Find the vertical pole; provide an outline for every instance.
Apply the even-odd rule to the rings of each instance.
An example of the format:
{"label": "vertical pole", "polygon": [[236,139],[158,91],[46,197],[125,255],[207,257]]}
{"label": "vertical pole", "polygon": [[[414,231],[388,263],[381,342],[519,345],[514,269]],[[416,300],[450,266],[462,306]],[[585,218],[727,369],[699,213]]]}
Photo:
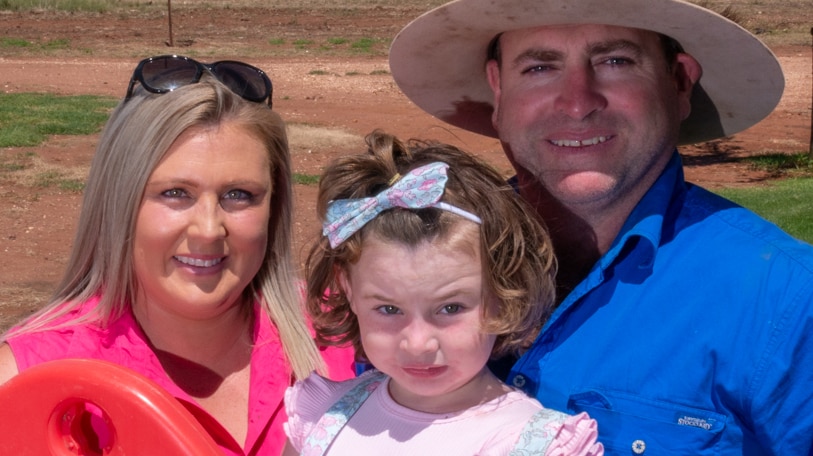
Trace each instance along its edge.
{"label": "vertical pole", "polygon": [[[813,115],[811,115],[811,127],[809,147],[809,151],[808,156],[811,161],[813,161]],[[813,38],[812,37],[811,45],[811,54],[813,54]],[[813,35],[813,27],[811,27],[811,38]],[[813,95],[811,98],[811,104],[813,108]],[[812,65],[811,70],[813,74],[813,67]],[[813,84],[810,86],[813,87]]]}
{"label": "vertical pole", "polygon": [[169,39],[168,44],[170,47],[174,47],[173,33],[172,28],[172,17],[171,0],[167,0],[168,12],[168,17]]}

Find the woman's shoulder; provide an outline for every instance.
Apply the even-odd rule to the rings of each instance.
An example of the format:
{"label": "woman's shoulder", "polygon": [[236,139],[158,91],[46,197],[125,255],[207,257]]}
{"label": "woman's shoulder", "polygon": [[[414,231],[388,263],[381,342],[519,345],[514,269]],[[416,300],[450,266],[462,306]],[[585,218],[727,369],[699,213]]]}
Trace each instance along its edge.
{"label": "woman's shoulder", "polygon": [[30,322],[26,322],[14,328],[10,332],[6,341],[9,351],[20,371],[24,370],[39,363],[71,356],[81,357],[83,347],[92,350],[99,345],[100,338],[104,337],[104,332],[97,318],[92,315],[98,302],[97,297],[86,301],[65,303],[53,309],[53,314],[37,326],[32,326]]}
{"label": "woman's shoulder", "polygon": [[0,346],[0,384],[3,384],[11,378],[18,374],[17,364],[10,346],[6,343],[2,343]]}
{"label": "woman's shoulder", "polygon": [[15,360],[21,372],[34,365],[44,362],[65,357],[71,345],[78,328],[77,325],[61,326],[55,325],[28,331],[24,328],[20,331],[12,334],[6,341],[10,352]]}

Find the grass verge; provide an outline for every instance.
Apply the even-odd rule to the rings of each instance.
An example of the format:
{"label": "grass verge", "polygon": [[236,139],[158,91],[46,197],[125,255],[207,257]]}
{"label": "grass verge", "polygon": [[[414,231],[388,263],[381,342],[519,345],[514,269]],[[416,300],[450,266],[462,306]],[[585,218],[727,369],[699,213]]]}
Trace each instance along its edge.
{"label": "grass verge", "polygon": [[806,178],[795,178],[777,181],[769,187],[719,189],[714,192],[752,210],[763,217],[773,222],[790,234],[813,245],[813,177]]}
{"label": "grass verge", "polygon": [[36,146],[45,141],[49,135],[85,135],[97,132],[108,118],[110,111],[116,104],[118,100],[108,97],[84,95],[78,96],[62,96],[38,93],[0,93],[0,147],[15,147]]}

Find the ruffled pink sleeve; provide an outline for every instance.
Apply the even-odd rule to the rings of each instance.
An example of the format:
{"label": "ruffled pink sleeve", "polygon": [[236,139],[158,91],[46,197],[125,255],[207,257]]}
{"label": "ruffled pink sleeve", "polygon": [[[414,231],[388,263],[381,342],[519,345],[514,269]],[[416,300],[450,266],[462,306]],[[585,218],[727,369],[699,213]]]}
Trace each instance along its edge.
{"label": "ruffled pink sleeve", "polygon": [[285,407],[288,419],[284,426],[285,432],[291,444],[297,451],[301,451],[305,439],[330,406],[338,400],[349,388],[352,382],[337,382],[326,379],[314,373],[305,379],[297,382],[292,386],[287,388],[284,397]]}
{"label": "ruffled pink sleeve", "polygon": [[604,449],[602,444],[597,441],[598,429],[597,422],[583,412],[576,415],[568,417],[563,424],[556,437],[551,444],[546,452],[546,456],[599,456],[604,455]]}

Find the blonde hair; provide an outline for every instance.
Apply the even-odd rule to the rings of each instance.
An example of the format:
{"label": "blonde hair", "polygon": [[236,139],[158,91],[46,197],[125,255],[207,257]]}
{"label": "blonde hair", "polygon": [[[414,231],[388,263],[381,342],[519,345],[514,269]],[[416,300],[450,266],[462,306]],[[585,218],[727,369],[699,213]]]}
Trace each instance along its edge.
{"label": "blonde hair", "polygon": [[338,274],[360,259],[364,239],[368,236],[412,246],[427,240],[453,242],[455,247],[477,239],[486,293],[500,304],[494,313],[484,306],[484,330],[497,335],[492,354],[494,358],[517,352],[531,344],[555,305],[554,280],[556,264],[549,236],[537,216],[495,170],[484,162],[450,145],[417,141],[404,144],[393,136],[376,131],[366,137],[368,148],[366,153],[342,157],[333,162],[321,176],[316,210],[323,224],[329,201],[370,197],[389,187],[393,178],[420,166],[439,161],[448,164],[448,181],[441,200],[480,217],[479,236],[471,236],[467,230],[460,231],[462,217],[438,208],[410,209],[396,208],[384,211],[334,249],[324,235],[312,248],[306,262],[308,293],[306,304],[320,343],[331,345],[353,344],[358,360],[364,360],[364,350],[360,340],[358,323],[338,279]]}
{"label": "blonde hair", "polygon": [[259,300],[278,329],[285,353],[297,378],[303,378],[314,370],[324,371],[324,364],[305,321],[293,266],[291,253],[293,208],[291,168],[285,125],[279,116],[265,104],[244,100],[215,79],[205,75],[199,83],[185,86],[167,94],[157,95],[138,89],[133,97],[120,103],[113,112],[104,129],[92,161],[72,251],[64,275],[48,305],[5,336],[47,329],[57,320],[95,295],[101,296],[98,305],[86,318],[71,320],[59,326],[65,326],[95,320],[104,325],[123,314],[136,298],[137,286],[133,265],[133,233],[144,189],[151,174],[172,144],[182,133],[192,127],[217,125],[227,121],[238,123],[266,144],[273,187],[268,231],[269,240],[264,262],[243,295],[244,304]]}

